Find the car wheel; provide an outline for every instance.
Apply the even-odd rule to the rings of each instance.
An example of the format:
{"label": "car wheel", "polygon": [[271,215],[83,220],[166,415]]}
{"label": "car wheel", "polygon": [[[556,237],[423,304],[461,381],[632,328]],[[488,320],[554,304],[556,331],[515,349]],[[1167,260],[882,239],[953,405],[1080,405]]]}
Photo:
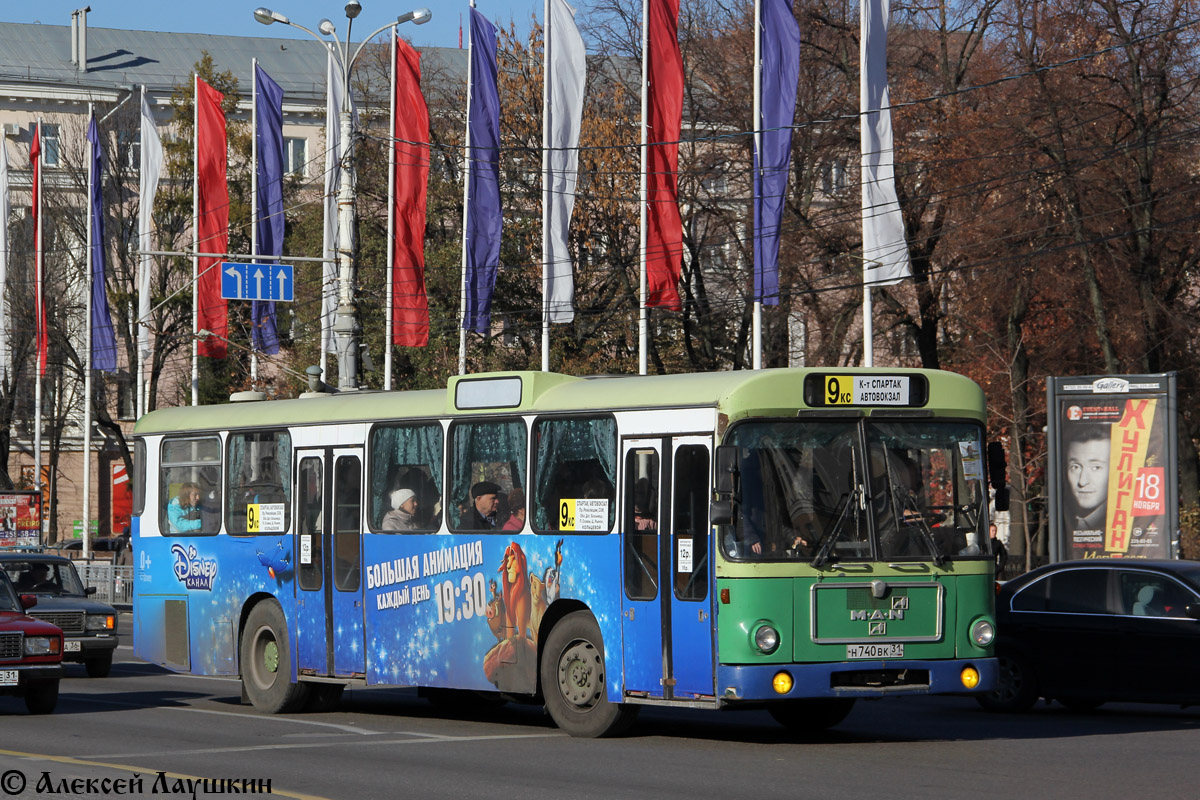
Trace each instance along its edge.
{"label": "car wheel", "polygon": [[608,701],[607,686],[602,638],[596,620],[587,611],[576,611],[565,616],[555,625],[546,641],[540,664],[540,677],[546,708],[557,726],[572,736],[583,738],[593,738],[618,735],[628,728],[636,715],[637,708]]}
{"label": "car wheel", "polygon": [[301,709],[308,697],[309,684],[291,682],[290,671],[291,664],[290,645],[284,615],[276,601],[268,600],[257,604],[251,611],[243,631],[240,653],[241,676],[246,695],[255,708],[266,713],[288,713]]}
{"label": "car wheel", "polygon": [[107,677],[110,673],[113,661],[113,655],[111,651],[104,655],[87,659],[84,662],[89,677],[96,678],[100,678]]}
{"label": "car wheel", "polygon": [[772,717],[780,724],[795,734],[809,735],[821,732],[837,725],[846,718],[856,703],[853,698],[813,698],[804,700],[790,701],[771,705],[768,710]]}
{"label": "car wheel", "polygon": [[40,681],[30,684],[25,691],[24,699],[27,710],[30,714],[39,715],[53,713],[57,704],[59,693],[59,679],[49,681]]}
{"label": "car wheel", "polygon": [[1016,654],[998,655],[998,682],[995,690],[975,695],[976,699],[983,708],[990,711],[1008,713],[1015,713],[1027,711],[1035,704],[1039,696],[1037,679],[1026,658]]}
{"label": "car wheel", "polygon": [[1062,705],[1069,710],[1076,713],[1088,713],[1096,710],[1106,702],[1104,699],[1093,697],[1061,697],[1055,699]]}

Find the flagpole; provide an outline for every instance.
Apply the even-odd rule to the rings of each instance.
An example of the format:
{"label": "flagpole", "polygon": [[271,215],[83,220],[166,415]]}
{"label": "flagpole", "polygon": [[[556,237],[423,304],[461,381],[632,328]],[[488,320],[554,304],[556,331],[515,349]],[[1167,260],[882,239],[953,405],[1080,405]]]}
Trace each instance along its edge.
{"label": "flagpole", "polygon": [[[756,179],[753,183],[756,191],[753,201],[761,209],[764,188],[763,181],[762,124],[762,17],[761,0],[754,0],[754,70],[753,103],[754,125],[754,168],[757,172]],[[752,368],[757,370],[762,368],[762,296],[755,290],[753,307]],[[754,236],[761,241],[762,232],[759,228],[762,222],[762,214],[753,215],[755,224]],[[753,249],[756,255],[762,247]],[[762,265],[755,264],[755,269],[761,269]]]}
{"label": "flagpole", "polygon": [[191,405],[198,406],[198,383],[199,379],[198,362],[198,279],[199,223],[198,172],[199,106],[198,74],[193,74],[193,102],[194,112],[193,145],[193,232],[192,281],[192,336]]}
{"label": "flagpole", "polygon": [[[141,349],[141,336],[139,331],[135,351],[137,355],[135,415],[139,420],[144,414],[147,406],[145,380],[145,355]],[[139,274],[138,286],[139,290],[139,303],[138,326],[147,326],[149,321],[141,318],[140,310],[143,306],[143,301],[140,295],[143,282]],[[141,115],[142,110],[145,106],[145,85],[142,85],[139,109],[140,128],[144,128],[145,122]],[[149,268],[150,257],[143,253],[139,253],[139,266],[144,270]],[[146,248],[149,243],[141,240],[141,227],[139,218],[139,250]],[[139,130],[140,150],[144,152],[146,144],[144,140],[144,135]],[[142,208],[145,198],[141,196],[139,185],[139,214],[144,213]],[[141,173],[141,165],[139,162],[139,181],[145,180]]]}
{"label": "flagpole", "polygon": [[544,0],[543,73],[543,165],[542,260],[543,264],[542,287],[543,291],[541,353],[541,370],[548,373],[550,365],[550,270],[554,268],[550,261],[551,255],[550,241],[552,168],[550,151],[551,145],[551,115],[553,111],[550,97],[551,85],[551,17],[550,0]]}
{"label": "flagpole", "polygon": [[[251,262],[256,264],[259,253],[258,232],[259,223],[258,182],[257,174],[259,158],[257,140],[257,112],[258,100],[257,57],[252,59],[252,96],[251,133],[252,151],[251,174]],[[258,362],[257,337],[251,334],[251,375],[252,387],[256,387],[258,379]],[[258,327],[259,319],[251,319],[251,329]]]}
{"label": "flagpole", "polygon": [[648,375],[648,317],[647,234],[648,198],[647,193],[648,131],[647,126],[648,104],[648,0],[643,0],[642,33],[642,79],[640,142],[640,228],[639,241],[640,263],[639,286],[639,375]]}
{"label": "flagpole", "polygon": [[396,72],[397,50],[397,33],[394,28],[391,33],[390,62],[391,87],[390,92],[391,106],[388,154],[387,237],[385,330],[384,343],[384,390],[390,391],[393,386],[393,344],[395,276],[395,219],[396,207],[395,184],[396,158],[396,121],[397,115],[396,100],[397,78]]}
{"label": "flagpole", "polygon": [[[466,374],[466,346],[467,338],[466,321],[468,252],[467,254],[469,205],[470,201],[470,177],[472,169],[471,158],[471,135],[470,128],[471,100],[473,89],[473,49],[474,45],[473,26],[468,26],[468,55],[466,119],[466,132],[464,142],[464,182],[462,256],[462,275],[460,301],[460,335],[458,369],[460,375]],[[470,0],[470,8],[475,9],[475,0]]]}
{"label": "flagpole", "polygon": [[[90,520],[92,385],[92,352],[93,338],[92,323],[94,279],[93,248],[94,229],[93,222],[95,181],[98,176],[94,175],[95,144],[89,135],[88,139],[86,225],[85,267],[87,274],[85,345],[83,457],[83,469],[82,550],[84,559],[90,558]],[[89,131],[95,120],[93,105],[89,102]]]}
{"label": "flagpole", "polygon": [[[37,375],[35,387],[35,484],[40,496],[44,497],[42,466],[42,417],[43,373],[42,348],[49,345],[41,340],[49,331],[43,329],[42,316],[44,312],[43,257],[44,246],[42,235],[42,122],[39,117],[37,124],[37,141],[39,146],[35,168],[36,173],[37,215],[35,230],[36,253],[35,258],[35,288],[37,307],[35,311],[37,332],[36,337],[37,345],[35,358]],[[41,543],[44,530],[46,510],[43,508],[39,538]]]}

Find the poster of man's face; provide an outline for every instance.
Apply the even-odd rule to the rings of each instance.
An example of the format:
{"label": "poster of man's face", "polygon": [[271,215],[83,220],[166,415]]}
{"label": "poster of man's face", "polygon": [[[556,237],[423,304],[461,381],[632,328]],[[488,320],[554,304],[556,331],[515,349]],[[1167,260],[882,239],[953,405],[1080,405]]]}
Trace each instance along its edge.
{"label": "poster of man's face", "polygon": [[1077,397],[1062,399],[1058,407],[1060,468],[1057,485],[1064,557],[1089,558],[1102,556],[1163,557],[1167,552],[1169,534],[1163,499],[1164,465],[1166,461],[1165,404],[1153,398],[1099,395],[1083,400]]}
{"label": "poster of man's face", "polygon": [[1095,425],[1080,426],[1081,430],[1071,432],[1076,435],[1066,443],[1066,478],[1071,497],[1074,503],[1075,529],[1095,528],[1102,529],[1104,525],[1104,513],[1108,490],[1110,450],[1109,425]]}

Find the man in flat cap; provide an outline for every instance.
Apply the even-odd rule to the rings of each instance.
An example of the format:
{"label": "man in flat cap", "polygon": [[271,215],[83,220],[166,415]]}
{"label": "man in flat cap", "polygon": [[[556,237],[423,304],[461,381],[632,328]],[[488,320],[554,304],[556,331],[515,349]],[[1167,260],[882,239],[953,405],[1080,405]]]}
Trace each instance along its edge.
{"label": "man in flat cap", "polygon": [[470,493],[472,506],[462,521],[461,529],[472,530],[496,530],[496,516],[499,506],[499,497],[500,487],[496,483],[488,481],[481,481],[472,486]]}

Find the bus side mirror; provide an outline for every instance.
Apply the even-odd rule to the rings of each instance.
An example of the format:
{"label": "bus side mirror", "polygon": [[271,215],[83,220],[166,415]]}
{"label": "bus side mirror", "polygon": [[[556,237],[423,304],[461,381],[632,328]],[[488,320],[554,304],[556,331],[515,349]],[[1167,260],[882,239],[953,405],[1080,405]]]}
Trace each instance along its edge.
{"label": "bus side mirror", "polygon": [[710,525],[728,525],[734,522],[736,504],[739,455],[739,449],[733,446],[723,445],[716,448],[715,460],[716,464],[714,499],[710,508]]}
{"label": "bus side mirror", "polygon": [[987,455],[989,483],[994,491],[994,502],[997,512],[1004,512],[1009,510],[1009,494],[1007,480],[1007,461],[1003,445],[999,442],[990,442],[987,446]]}
{"label": "bus side mirror", "polygon": [[718,496],[730,496],[736,491],[736,480],[738,472],[739,449],[733,446],[723,445],[716,448],[716,464],[715,491]]}

